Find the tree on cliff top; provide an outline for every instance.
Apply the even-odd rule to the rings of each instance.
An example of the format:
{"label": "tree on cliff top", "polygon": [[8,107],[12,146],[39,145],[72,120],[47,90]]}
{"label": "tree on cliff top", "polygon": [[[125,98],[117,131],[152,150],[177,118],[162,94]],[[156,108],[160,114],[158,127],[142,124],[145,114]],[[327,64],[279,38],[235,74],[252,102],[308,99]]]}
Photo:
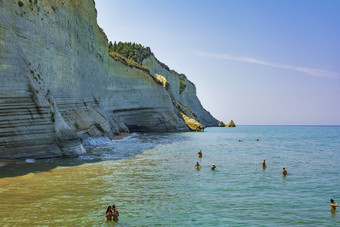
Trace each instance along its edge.
{"label": "tree on cliff top", "polygon": [[133,43],[129,42],[124,43],[120,42],[112,44],[110,41],[109,46],[109,52],[115,52],[122,55],[128,59],[132,60],[142,65],[142,61],[147,58],[153,55],[150,48],[149,47],[145,47],[140,44]]}
{"label": "tree on cliff top", "polygon": [[184,91],[187,85],[186,84],[184,79],[187,77],[183,74],[179,74],[174,70],[170,70],[170,68],[165,64],[159,61],[154,55],[151,51],[150,47],[145,47],[140,44],[133,43],[129,42],[116,42],[112,43],[111,40],[108,45],[110,55],[115,58],[119,57],[120,55],[124,57],[130,61],[134,61],[129,63],[129,65],[133,64],[133,62],[137,62],[140,67],[144,67],[142,65],[143,60],[151,56],[151,55],[154,56],[157,61],[162,67],[170,72],[175,74],[178,75],[180,82],[179,84],[180,88],[180,94]]}

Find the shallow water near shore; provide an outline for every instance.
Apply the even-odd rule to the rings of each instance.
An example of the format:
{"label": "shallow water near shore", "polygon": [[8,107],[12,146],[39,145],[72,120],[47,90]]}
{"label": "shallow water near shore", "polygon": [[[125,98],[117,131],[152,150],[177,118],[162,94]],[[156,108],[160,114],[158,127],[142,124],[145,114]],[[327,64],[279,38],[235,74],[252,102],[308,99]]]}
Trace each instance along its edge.
{"label": "shallow water near shore", "polygon": [[[120,213],[118,226],[200,226],[331,226],[340,225],[340,217],[337,212],[331,212],[329,203],[330,197],[340,202],[340,127],[306,126],[241,126],[234,128],[207,128],[205,133],[143,134],[134,134],[119,141],[102,141],[92,144],[89,154],[72,160],[51,159],[27,164],[25,168],[32,168],[34,172],[23,175],[15,174],[15,169],[6,172],[0,180],[0,219],[3,226],[42,225],[56,226],[87,225],[111,226],[116,224],[104,222],[104,212],[107,206],[115,204]],[[49,171],[39,171],[39,165],[51,165]],[[203,167],[198,171],[193,168],[197,160]],[[200,148],[203,152],[203,158],[197,158],[197,152]],[[284,166],[289,174],[284,178],[281,173]],[[267,163],[267,168],[263,170],[261,165],[264,158]],[[209,170],[213,162],[217,167],[215,171]]]}

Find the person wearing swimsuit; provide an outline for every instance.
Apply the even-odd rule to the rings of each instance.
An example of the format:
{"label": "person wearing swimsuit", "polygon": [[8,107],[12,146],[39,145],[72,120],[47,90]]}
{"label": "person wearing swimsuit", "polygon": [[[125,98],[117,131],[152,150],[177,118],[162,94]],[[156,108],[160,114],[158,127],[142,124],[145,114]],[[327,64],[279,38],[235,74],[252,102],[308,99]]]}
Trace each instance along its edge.
{"label": "person wearing swimsuit", "polygon": [[118,222],[118,218],[119,214],[118,210],[116,210],[115,206],[113,203],[112,208],[113,221]]}
{"label": "person wearing swimsuit", "polygon": [[266,167],[266,163],[264,159],[262,164],[263,168],[264,170]]}
{"label": "person wearing swimsuit", "polygon": [[105,214],[106,220],[106,222],[109,221],[113,220],[112,219],[113,214],[112,213],[111,206],[108,206],[108,207],[104,214]]}
{"label": "person wearing swimsuit", "polygon": [[200,165],[197,161],[194,167],[198,170],[199,170],[201,166]]}
{"label": "person wearing swimsuit", "polygon": [[336,210],[336,207],[338,207],[338,204],[332,199],[330,199],[331,204],[330,205],[332,210]]}

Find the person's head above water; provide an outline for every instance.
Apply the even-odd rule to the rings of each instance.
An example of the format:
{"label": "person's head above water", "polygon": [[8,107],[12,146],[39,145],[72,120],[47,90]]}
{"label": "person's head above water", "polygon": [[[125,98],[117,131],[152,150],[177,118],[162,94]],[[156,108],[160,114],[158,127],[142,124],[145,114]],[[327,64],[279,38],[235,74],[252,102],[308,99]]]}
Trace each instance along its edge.
{"label": "person's head above water", "polygon": [[199,164],[199,162],[196,162],[196,164]]}
{"label": "person's head above water", "polygon": [[334,200],[332,199],[329,200],[331,201],[329,202],[334,203]]}

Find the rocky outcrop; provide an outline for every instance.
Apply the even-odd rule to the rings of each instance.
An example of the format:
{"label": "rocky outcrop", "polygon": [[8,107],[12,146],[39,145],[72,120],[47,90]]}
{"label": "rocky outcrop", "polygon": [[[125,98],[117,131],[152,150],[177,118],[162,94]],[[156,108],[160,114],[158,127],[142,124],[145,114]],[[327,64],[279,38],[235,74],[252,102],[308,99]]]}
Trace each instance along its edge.
{"label": "rocky outcrop", "polygon": [[194,119],[190,118],[184,114],[183,113],[183,118],[185,121],[187,125],[191,131],[202,132],[204,131],[204,127],[198,122]]}
{"label": "rocky outcrop", "polygon": [[199,100],[196,93],[196,89],[195,85],[184,76],[183,79],[186,86],[181,92],[180,85],[180,75],[165,68],[163,64],[158,61],[152,54],[150,57],[145,59],[142,64],[149,68],[151,74],[156,77],[160,75],[165,78],[171,88],[167,90],[171,90],[169,94],[177,104],[181,105],[190,112],[187,116],[199,122],[204,127],[218,126],[219,121],[212,116],[209,112],[204,109]]}
{"label": "rocky outcrop", "polygon": [[235,123],[234,123],[232,119],[225,127],[236,127]]}
{"label": "rocky outcrop", "polygon": [[[173,131],[188,131],[189,129],[183,118],[182,113],[206,126],[211,126],[218,123],[201,105],[196,95],[195,86],[187,80],[188,87],[180,94],[178,76],[163,70],[154,59],[146,59],[145,66],[149,67],[150,71],[128,66],[108,55],[107,38],[97,24],[94,0],[37,0],[32,1],[22,0],[20,5],[15,1],[0,0],[0,154],[0,158],[42,158],[66,156],[76,156],[85,152],[84,143],[88,138],[105,136],[111,138],[121,132],[138,131],[166,132]],[[162,76],[158,78],[164,80],[160,84],[155,73]]]}
{"label": "rocky outcrop", "polygon": [[226,127],[225,123],[223,121],[219,121],[218,123],[218,127]]}

